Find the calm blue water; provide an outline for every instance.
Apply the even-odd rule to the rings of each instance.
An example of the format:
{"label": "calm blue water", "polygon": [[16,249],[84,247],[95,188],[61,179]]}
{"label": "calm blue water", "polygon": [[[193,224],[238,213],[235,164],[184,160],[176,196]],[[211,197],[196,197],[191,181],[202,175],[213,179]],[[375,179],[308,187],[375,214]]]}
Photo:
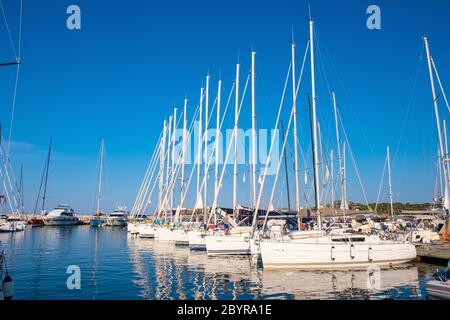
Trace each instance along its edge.
{"label": "calm blue water", "polygon": [[[381,299],[385,298],[402,299],[426,299],[424,284],[437,266],[416,263],[378,272],[373,283],[368,283],[368,271],[313,272],[265,271],[250,258],[228,257],[209,257],[204,253],[190,252],[189,248],[180,248],[170,244],[159,243],[153,240],[136,238],[128,234],[124,228],[93,228],[89,226],[76,226],[72,227],[57,227],[29,228],[24,232],[12,234],[0,234],[1,246],[6,250],[8,267],[15,284],[14,299],[320,299]],[[68,265],[78,265],[81,271],[81,289],[69,290],[66,283],[69,276],[66,272]]]}

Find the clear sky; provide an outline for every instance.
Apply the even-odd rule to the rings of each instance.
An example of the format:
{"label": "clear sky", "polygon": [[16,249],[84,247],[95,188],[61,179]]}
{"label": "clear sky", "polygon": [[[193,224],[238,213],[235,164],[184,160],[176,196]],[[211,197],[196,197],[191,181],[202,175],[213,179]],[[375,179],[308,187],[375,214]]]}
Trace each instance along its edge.
{"label": "clear sky", "polygon": [[[21,66],[13,128],[12,160],[17,176],[22,163],[24,168],[26,210],[30,212],[34,206],[50,137],[54,139],[54,151],[50,171],[48,207],[69,202],[78,212],[92,212],[94,201],[100,139],[105,138],[106,154],[104,209],[110,210],[117,205],[132,206],[150,156],[161,130],[163,119],[167,118],[174,105],[181,107],[185,96],[190,99],[190,117],[198,100],[200,88],[209,69],[214,89],[220,73],[224,83],[224,97],[229,93],[238,56],[245,76],[249,68],[251,49],[257,50],[257,116],[259,128],[272,128],[289,62],[292,27],[298,45],[297,60],[300,68],[308,34],[308,1],[204,1],[76,0],[72,1],[24,0]],[[317,39],[322,58],[318,58],[318,96],[328,94],[327,79],[331,89],[336,91],[342,116],[369,200],[375,201],[383,167],[386,146],[390,144],[393,156],[393,176],[394,200],[406,202],[423,202],[431,200],[434,185],[437,142],[430,87],[425,59],[420,60],[423,44],[420,36],[427,35],[445,88],[450,84],[450,2],[446,0],[342,1],[312,0],[311,10],[316,23]],[[0,119],[6,136],[10,122],[16,67],[0,69]],[[308,63],[299,95],[300,139],[305,153],[310,153],[306,92],[310,92]],[[329,99],[323,98],[318,101],[318,115],[323,127],[324,140],[334,140]],[[18,41],[18,0],[2,0],[3,6],[16,48]],[[71,3],[81,7],[81,30],[67,30],[66,25],[66,9]],[[369,30],[366,26],[366,7],[376,3],[381,9],[381,30]],[[3,19],[0,26],[0,61],[12,60],[13,54]],[[359,201],[363,200],[356,178],[349,167],[349,199]],[[250,128],[250,105],[245,103],[242,113],[242,127]],[[440,101],[440,115],[449,117],[444,104]],[[224,125],[232,126],[232,117]],[[229,205],[229,196],[222,200]],[[240,188],[248,189],[248,183]]]}

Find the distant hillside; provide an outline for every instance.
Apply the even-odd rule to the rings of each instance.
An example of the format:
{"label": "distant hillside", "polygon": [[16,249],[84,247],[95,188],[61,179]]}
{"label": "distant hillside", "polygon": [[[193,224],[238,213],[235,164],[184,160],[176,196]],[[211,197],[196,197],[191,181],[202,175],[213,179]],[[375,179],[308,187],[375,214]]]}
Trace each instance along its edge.
{"label": "distant hillside", "polygon": [[[394,210],[394,214],[400,214],[403,210],[412,211],[428,210],[432,208],[432,203],[420,203],[416,204],[395,202],[393,205]],[[375,207],[377,213],[382,213],[386,214],[390,213],[390,203],[380,203],[377,205],[374,203],[369,203],[369,209],[375,211]],[[367,206],[364,204],[355,203],[355,204],[351,203],[353,204],[349,204],[349,207],[356,209],[356,208],[363,209],[367,209]]]}

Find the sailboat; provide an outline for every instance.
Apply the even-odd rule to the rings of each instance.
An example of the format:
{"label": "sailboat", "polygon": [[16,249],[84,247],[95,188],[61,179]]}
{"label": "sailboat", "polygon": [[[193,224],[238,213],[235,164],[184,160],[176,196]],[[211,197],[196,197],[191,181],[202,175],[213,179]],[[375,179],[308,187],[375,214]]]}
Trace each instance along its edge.
{"label": "sailboat", "polygon": [[[240,63],[236,64],[236,72],[235,109],[234,145],[233,188],[233,218],[229,217],[225,213],[224,219],[228,221],[232,220],[233,224],[229,231],[217,230],[211,234],[204,237],[206,249],[208,255],[248,255],[252,252],[250,251],[249,238],[253,231],[252,226],[239,226],[234,220],[239,215],[240,208],[237,203],[237,140],[239,115],[241,109],[239,91]],[[256,51],[251,51],[251,99],[252,110],[251,114],[252,120],[252,147],[251,151],[252,159],[252,198],[253,206],[256,207],[256,126],[255,97],[255,71]],[[216,186],[214,204],[211,214],[216,214],[217,209],[217,201],[218,191]],[[243,96],[245,94],[246,84],[244,88]],[[216,184],[221,185],[221,179]]]}
{"label": "sailboat", "polygon": [[[322,229],[319,183],[318,148],[316,109],[315,76],[314,53],[314,21],[310,19],[310,52],[312,95],[312,136],[314,180],[315,206],[317,218],[317,228],[319,232],[307,237],[294,239],[290,237],[279,239],[267,239],[259,242],[262,262],[265,269],[287,268],[304,269],[330,269],[365,268],[376,265],[382,267],[405,263],[417,257],[414,245],[404,239],[394,240],[383,239],[378,235],[357,234],[353,229],[327,230]],[[302,230],[295,233],[300,235]]]}
{"label": "sailboat", "polygon": [[46,198],[47,194],[48,178],[50,162],[52,146],[53,139],[51,137],[48,149],[47,156],[45,163],[43,172],[39,188],[38,194],[35,205],[32,218],[30,221],[32,227],[39,227],[44,225],[43,219],[36,216],[40,198],[42,191],[42,200],[41,215],[47,214],[46,207]]}
{"label": "sailboat", "polygon": [[94,217],[90,222],[90,225],[95,227],[102,226],[105,222],[105,220],[101,211],[101,206],[100,208],[102,186],[103,170],[104,145],[104,141],[102,138],[101,142],[100,151],[100,159],[99,172],[97,185],[96,206],[96,211]]}
{"label": "sailboat", "polygon": [[21,205],[21,198],[22,200],[21,189],[16,184],[14,174],[9,157],[8,150],[4,150],[3,138],[0,125],[0,177],[5,194],[0,195],[3,202],[8,204],[11,214],[0,221],[0,232],[16,232],[25,230],[27,222],[22,218],[23,208]]}

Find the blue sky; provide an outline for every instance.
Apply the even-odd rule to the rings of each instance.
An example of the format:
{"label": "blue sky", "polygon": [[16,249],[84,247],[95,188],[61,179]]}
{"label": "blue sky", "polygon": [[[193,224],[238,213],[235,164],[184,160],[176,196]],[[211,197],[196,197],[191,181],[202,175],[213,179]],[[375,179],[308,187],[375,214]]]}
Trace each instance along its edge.
{"label": "blue sky", "polygon": [[[167,118],[174,105],[181,106],[185,95],[190,99],[190,116],[206,74],[210,70],[214,92],[219,73],[224,82],[224,97],[230,88],[238,55],[245,75],[250,66],[250,51],[257,50],[257,104],[258,128],[272,128],[290,58],[290,42],[292,27],[298,47],[297,58],[299,67],[308,37],[308,1],[133,1],[80,0],[72,1],[24,0],[22,60],[13,130],[12,158],[16,172],[24,165],[26,209],[31,212],[34,205],[50,136],[54,137],[54,152],[50,170],[49,207],[68,202],[79,212],[89,212],[93,209],[100,139],[104,137],[106,144],[106,176],[103,202],[106,210],[122,204],[131,207],[150,156],[160,132],[163,119]],[[375,201],[383,167],[386,145],[390,145],[395,158],[393,167],[394,199],[406,202],[430,202],[434,184],[437,141],[430,89],[425,60],[419,63],[422,47],[421,35],[429,35],[432,52],[444,84],[448,89],[450,62],[449,51],[450,3],[444,0],[426,1],[343,1],[311,0],[311,10],[316,23],[317,40],[323,55],[323,67],[319,60],[317,96],[328,94],[326,79],[337,94],[340,110],[369,200]],[[6,135],[9,125],[15,76],[14,67],[0,69],[0,118]],[[301,144],[306,153],[310,150],[305,93],[310,92],[308,63],[299,98]],[[326,140],[334,140],[329,101],[323,98],[318,103],[318,112]],[[17,46],[18,1],[2,0],[14,42]],[[71,31],[66,28],[66,7],[75,3],[81,7],[81,30]],[[373,3],[381,7],[382,30],[368,30],[366,8]],[[0,59],[4,61],[13,58],[3,20],[0,29]],[[349,167],[349,199],[363,201],[356,177]],[[250,106],[247,102],[242,112],[242,127],[250,127]],[[441,100],[441,116],[448,115]],[[229,198],[225,196],[222,204],[229,204]],[[230,117],[225,126],[233,125]],[[404,120],[403,137],[399,144]],[[417,71],[417,82],[412,90]],[[247,198],[246,190],[241,197]]]}

